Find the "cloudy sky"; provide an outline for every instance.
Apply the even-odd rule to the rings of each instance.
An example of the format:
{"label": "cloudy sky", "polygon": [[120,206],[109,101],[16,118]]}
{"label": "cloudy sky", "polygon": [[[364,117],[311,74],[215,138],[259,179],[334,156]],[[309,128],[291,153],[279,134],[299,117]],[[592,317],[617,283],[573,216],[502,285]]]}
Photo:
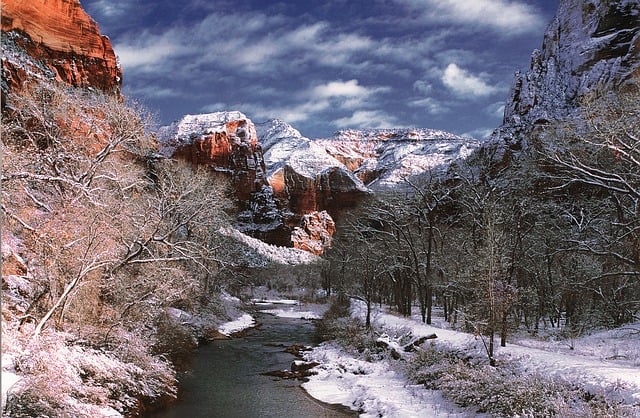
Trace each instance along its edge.
{"label": "cloudy sky", "polygon": [[257,123],[274,117],[284,119],[310,138],[330,136],[336,129],[378,127],[422,127],[439,129],[480,138],[501,123],[503,106],[516,70],[527,70],[531,50],[540,47],[546,26],[554,16],[558,2],[553,0],[164,0],[81,0],[82,5],[99,24],[102,32],[110,37],[124,70],[124,94],[139,101],[157,116],[158,124],[167,124],[186,114],[231,110],[240,110]]}

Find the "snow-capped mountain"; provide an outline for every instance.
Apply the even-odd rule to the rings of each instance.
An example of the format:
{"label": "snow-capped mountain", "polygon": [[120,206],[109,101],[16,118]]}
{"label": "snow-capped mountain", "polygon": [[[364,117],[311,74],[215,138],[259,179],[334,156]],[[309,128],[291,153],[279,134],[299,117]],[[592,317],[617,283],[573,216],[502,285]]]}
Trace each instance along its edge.
{"label": "snow-capped mountain", "polygon": [[423,176],[438,176],[444,173],[452,162],[461,158],[467,158],[481,143],[473,138],[461,137],[447,132],[431,129],[415,128],[413,129],[383,129],[343,130],[336,132],[331,138],[315,140],[315,143],[322,145],[328,153],[348,166],[370,189],[377,190],[401,186],[413,178]]}
{"label": "snow-capped mountain", "polygon": [[387,129],[339,130],[330,138],[311,139],[305,138],[295,129],[282,120],[273,120],[257,126],[258,137],[263,146],[265,162],[271,179],[277,178],[279,172],[286,166],[304,175],[315,175],[331,167],[349,173],[363,183],[358,189],[379,190],[404,184],[407,179],[423,175],[441,175],[455,159],[464,158],[480,145],[479,141],[471,138],[461,137],[447,132],[429,129]]}

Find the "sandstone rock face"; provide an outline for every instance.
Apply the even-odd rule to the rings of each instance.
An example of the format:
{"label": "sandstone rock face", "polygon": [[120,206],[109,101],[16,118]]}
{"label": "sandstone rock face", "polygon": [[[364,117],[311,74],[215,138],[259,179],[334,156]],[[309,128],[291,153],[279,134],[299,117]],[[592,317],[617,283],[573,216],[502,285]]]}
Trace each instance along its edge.
{"label": "sandstone rock face", "polygon": [[258,141],[254,124],[241,112],[232,111],[198,115],[186,115],[181,120],[159,130],[158,136],[161,146],[160,150],[164,155],[184,159],[199,165],[206,165],[217,171],[226,172],[232,176],[238,197],[242,201],[248,201],[253,193],[261,191],[264,186],[268,186],[266,171],[262,153],[262,149]]}
{"label": "sandstone rock face", "polygon": [[525,74],[517,73],[510,95],[505,107],[504,123],[506,127],[531,126],[566,117],[577,105],[581,97],[592,91],[608,89],[617,86],[632,78],[640,77],[640,3],[636,0],[561,0],[556,17],[547,28],[541,50],[533,51],[529,70]]}
{"label": "sandstone rock face", "polygon": [[329,214],[325,211],[318,212],[316,211],[302,216],[299,227],[294,228],[291,237],[294,248],[298,248],[316,255],[322,255],[326,249],[331,246],[332,238],[335,232],[335,223]]}
{"label": "sandstone rock face", "polygon": [[3,92],[18,88],[31,78],[54,79],[79,87],[94,87],[109,93],[120,91],[122,74],[110,41],[107,37],[101,35],[98,26],[82,8],[78,0],[3,0],[2,5]]}

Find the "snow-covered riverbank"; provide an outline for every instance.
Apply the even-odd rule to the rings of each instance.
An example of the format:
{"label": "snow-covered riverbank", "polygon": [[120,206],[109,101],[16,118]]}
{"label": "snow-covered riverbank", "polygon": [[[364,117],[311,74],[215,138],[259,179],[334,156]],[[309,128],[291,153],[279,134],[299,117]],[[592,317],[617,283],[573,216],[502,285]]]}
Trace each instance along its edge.
{"label": "snow-covered riverbank", "polygon": [[[597,332],[588,336],[566,340],[550,335],[545,338],[535,338],[525,335],[513,337],[506,347],[496,347],[496,358],[499,363],[517,363],[522,373],[554,377],[571,383],[593,394],[603,394],[627,405],[640,405],[640,339],[639,326],[629,326],[621,329]],[[412,384],[397,363],[385,360],[369,361],[349,352],[335,342],[325,342],[306,354],[306,360],[321,363],[313,370],[318,373],[302,386],[311,396],[323,402],[344,405],[360,413],[362,417],[441,417],[484,416],[477,413],[475,407],[463,408],[444,398],[440,391],[425,389],[423,385]],[[471,334],[451,330],[441,318],[435,317],[433,326],[423,325],[418,316],[406,318],[382,309],[376,309],[373,316],[375,326],[382,333],[379,339],[400,350],[399,337],[411,335],[413,339],[434,334],[438,337],[428,343],[446,350],[461,350],[475,358],[486,359],[482,339]],[[296,300],[253,300],[264,312],[287,318],[319,319],[327,308],[323,305],[300,305]],[[220,326],[220,332],[230,334],[255,325],[252,317],[247,314]],[[360,302],[352,301],[352,316],[363,319],[365,314],[364,306]]]}
{"label": "snow-covered riverbank", "polygon": [[[519,339],[518,344],[508,343],[506,347],[498,347],[496,357],[499,362],[517,362],[523,373],[554,377],[562,379],[594,394],[604,394],[628,405],[640,405],[640,334],[632,329],[601,332],[571,341],[572,350],[569,345],[561,345],[552,339],[546,340],[529,338]],[[421,385],[414,385],[388,361],[371,362],[354,356],[333,342],[327,342],[307,353],[307,360],[322,363],[315,369],[319,373],[302,386],[312,396],[324,402],[340,403],[360,412],[363,417],[385,417],[478,416],[473,409],[465,410],[444,399],[438,391],[427,390]],[[406,318],[378,309],[374,315],[376,327],[385,330],[388,336],[382,337],[394,345],[394,335],[406,335],[410,332],[413,338],[435,334],[437,338],[429,342],[448,350],[463,350],[471,356],[479,358],[485,356],[482,341],[476,336],[443,328],[447,325],[439,320],[441,327],[424,325],[416,318]],[[364,318],[364,307],[355,301],[352,310],[354,316]]]}

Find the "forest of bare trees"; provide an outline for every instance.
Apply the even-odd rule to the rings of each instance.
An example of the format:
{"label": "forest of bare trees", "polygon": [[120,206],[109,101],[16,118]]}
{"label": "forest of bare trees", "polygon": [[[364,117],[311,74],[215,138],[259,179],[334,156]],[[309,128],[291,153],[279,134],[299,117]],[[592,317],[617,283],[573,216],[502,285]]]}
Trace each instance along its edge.
{"label": "forest of bare trees", "polygon": [[[176,387],[174,364],[194,346],[194,331],[168,316],[169,308],[191,312],[215,311],[224,316],[224,308],[218,306],[222,277],[238,263],[237,244],[219,230],[229,222],[227,212],[233,205],[228,198],[228,182],[204,169],[159,156],[144,111],[120,98],[78,89],[42,84],[15,95],[4,113],[2,123],[2,212],[3,262],[3,352],[25,353],[16,358],[16,370],[27,377],[19,394],[11,398],[8,409],[13,416],[56,416],[64,411],[76,416],[96,416],[88,405],[109,405],[123,412],[135,410],[141,401],[149,402],[175,395]],[[71,397],[82,400],[74,406],[64,403]],[[23,256],[5,254],[5,243],[15,252]]]}
{"label": "forest of bare trees", "polygon": [[439,308],[452,325],[483,337],[489,361],[493,362],[494,337],[504,346],[511,330],[523,328],[535,335],[541,327],[555,328],[569,335],[577,335],[587,329],[618,326],[638,319],[640,308],[640,151],[637,128],[640,122],[640,102],[637,87],[615,95],[586,98],[579,118],[553,124],[528,140],[528,146],[506,166],[495,156],[505,150],[490,146],[452,168],[444,180],[408,181],[410,192],[392,195],[377,195],[338,225],[339,235],[327,256],[330,264],[325,270],[325,283],[330,283],[334,292],[341,291],[365,301],[368,308],[377,303],[392,305],[401,314],[410,315],[412,309],[419,309],[423,321],[430,324],[433,307]]}

